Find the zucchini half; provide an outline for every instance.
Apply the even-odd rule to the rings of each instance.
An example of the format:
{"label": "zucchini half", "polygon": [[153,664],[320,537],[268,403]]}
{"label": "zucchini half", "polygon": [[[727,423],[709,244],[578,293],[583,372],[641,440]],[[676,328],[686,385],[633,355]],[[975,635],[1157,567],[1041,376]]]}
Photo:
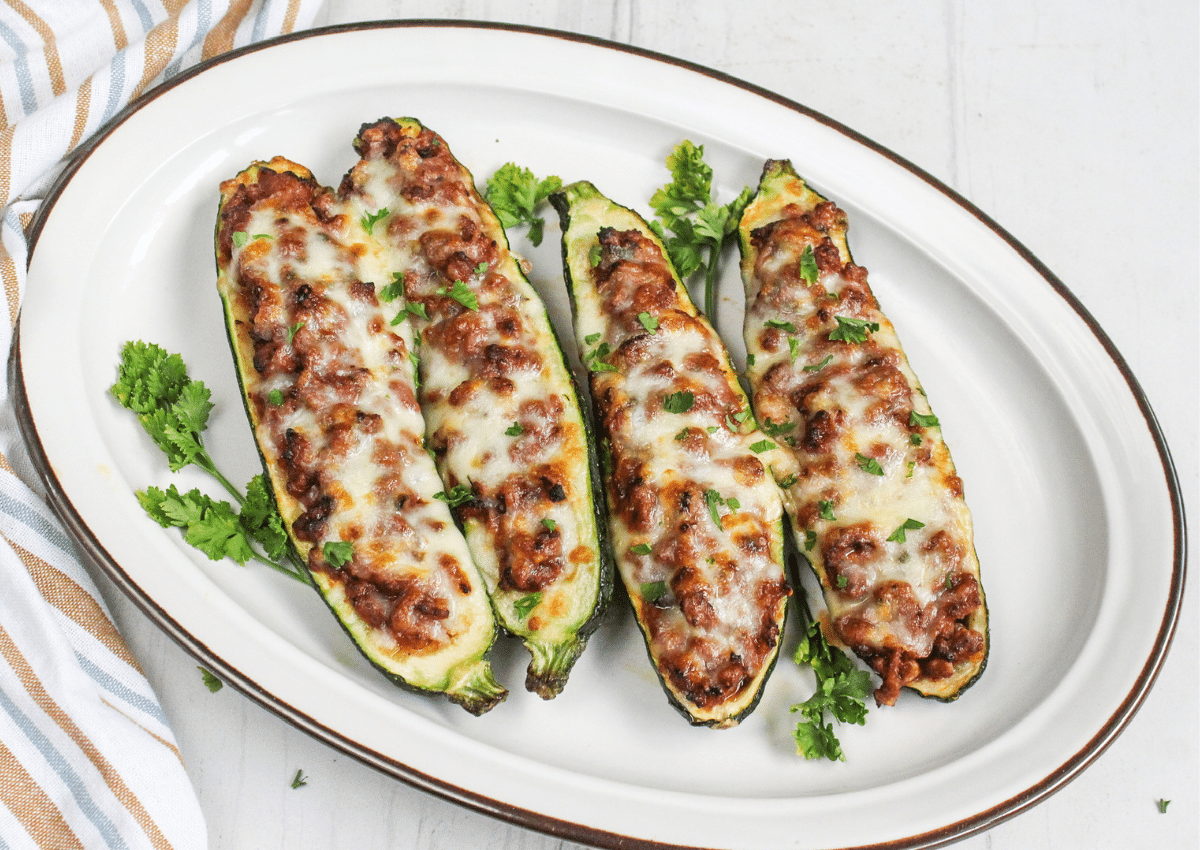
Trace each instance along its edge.
{"label": "zucchini half", "polygon": [[732,728],[755,707],[776,659],[790,591],[784,568],[784,517],[780,493],[767,467],[781,451],[758,430],[723,343],[705,318],[698,314],[659,241],[640,216],[603,196],[591,183],[579,182],[550,197],[561,218],[564,267],[581,359],[589,370],[592,399],[598,421],[612,544],[618,567],[654,667],[671,702],[693,725]]}
{"label": "zucchini half", "polygon": [[427,425],[427,442],[453,501],[476,563],[481,567],[500,625],[521,639],[531,654],[525,688],[547,700],[558,694],[608,605],[613,575],[602,536],[601,503],[594,492],[595,457],[575,386],[545,307],[527,277],[491,207],[478,195],[471,173],[454,157],[444,139],[413,118],[384,119],[363,125],[354,144],[360,158],[342,181],[340,193],[352,217],[371,222],[371,240],[386,277],[399,285],[419,343],[420,401]]}
{"label": "zucchini half", "polygon": [[884,679],[875,696],[879,704],[893,704],[902,687],[945,701],[953,700],[975,682],[985,667],[989,643],[987,611],[963,488],[935,417],[894,330],[868,286],[866,269],[854,264],[846,239],[846,214],[806,185],[787,160],[767,161],[757,193],[743,213],[738,233],[746,301],[744,330],[755,414],[793,452],[797,469],[782,483],[798,540],[822,587],[829,615],[822,620],[829,640],[851,648]]}
{"label": "zucchini half", "polygon": [[293,546],[326,604],[363,655],[396,684],[418,691],[439,692],[476,715],[487,711],[506,696],[485,657],[495,638],[494,620],[484,587],[447,505],[436,497],[444,488],[422,444],[423,423],[414,394],[410,328],[392,324],[396,309],[381,302],[373,285],[360,279],[355,223],[340,213],[334,193],[319,186],[306,168],[279,157],[259,162],[222,184],[216,231],[217,283],[245,405],[267,476]]}

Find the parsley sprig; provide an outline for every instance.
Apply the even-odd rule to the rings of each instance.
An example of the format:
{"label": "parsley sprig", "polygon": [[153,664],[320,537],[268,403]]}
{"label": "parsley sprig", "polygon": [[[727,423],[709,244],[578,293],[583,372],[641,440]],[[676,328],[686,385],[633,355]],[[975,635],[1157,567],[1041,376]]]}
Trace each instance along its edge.
{"label": "parsley sprig", "polygon": [[214,478],[234,498],[239,510],[196,489],[182,493],[174,484],[165,490],[153,486],[135,494],[147,514],[165,528],[180,527],[186,541],[215,561],[228,557],[243,565],[253,559],[304,583],[309,582],[289,548],[283,523],[261,474],[251,479],[242,493],[218,469],[201,440],[213,406],[209,389],[200,381],[190,380],[182,357],[151,343],[132,341],[123,345],[117,379],[110,391],[122,406],[134,413],[156,445],[164,452],[172,473],[193,464]]}
{"label": "parsley sprig", "polygon": [[[804,702],[791,707],[791,711],[802,716],[793,732],[798,754],[809,760],[824,758],[834,761],[845,761],[845,755],[834,731],[833,721],[863,725],[868,711],[865,701],[871,690],[870,674],[858,668],[846,653],[826,641],[819,621],[811,616],[806,603],[802,601],[803,612],[808,622],[794,655],[796,664],[811,666],[816,678],[815,693]],[[827,720],[827,713],[833,720]]]}
{"label": "parsley sprig", "polygon": [[725,240],[735,231],[740,218],[753,193],[751,187],[745,187],[733,201],[725,205],[714,203],[712,196],[713,169],[704,161],[704,147],[685,139],[676,146],[665,161],[673,180],[652,194],[650,204],[659,220],[649,224],[667,247],[668,255],[681,279],[686,281],[695,274],[703,272],[705,283],[705,312],[711,321],[715,320],[718,262]]}
{"label": "parsley sprig", "polygon": [[534,246],[539,246],[543,238],[545,221],[535,212],[549,195],[562,187],[562,180],[554,175],[539,180],[531,170],[509,162],[496,171],[487,181],[485,195],[503,226],[508,228],[521,224],[529,224],[528,236]]}

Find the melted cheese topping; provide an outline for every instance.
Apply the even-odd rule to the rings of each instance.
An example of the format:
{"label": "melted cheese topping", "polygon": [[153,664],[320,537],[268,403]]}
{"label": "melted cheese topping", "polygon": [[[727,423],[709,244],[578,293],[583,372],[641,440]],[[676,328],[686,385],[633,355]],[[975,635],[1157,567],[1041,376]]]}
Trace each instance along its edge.
{"label": "melted cheese topping", "polygon": [[[278,159],[226,183],[218,236],[221,292],[227,304],[255,435],[272,477],[280,511],[323,594],[363,649],[416,686],[443,689],[456,660],[473,664],[492,642],[492,615],[464,541],[445,502],[434,498],[443,485],[423,445],[423,419],[415,400],[410,331],[404,324],[392,325],[396,309],[380,302],[374,287],[361,279],[353,222],[335,208],[299,167]],[[326,544],[351,543],[352,555],[345,564],[331,563]]]}
{"label": "melted cheese topping", "polygon": [[362,157],[342,186],[348,206],[362,216],[385,208],[389,214],[373,228],[374,239],[391,275],[401,275],[409,317],[420,342],[420,396],[430,445],[448,488],[463,487],[470,496],[456,509],[505,628],[543,646],[574,640],[597,606],[601,564],[586,434],[574,387],[543,305],[521,268],[490,208],[478,196],[471,177],[436,134],[412,122],[384,121],[363,128],[358,147]]}
{"label": "melted cheese topping", "polygon": [[641,219],[601,198],[572,203],[567,248],[576,312],[576,333],[582,360],[590,368],[592,394],[603,429],[611,536],[620,572],[663,681],[696,721],[730,726],[753,699],[774,657],[788,589],[782,567],[782,501],[767,467],[773,458],[785,460],[756,427],[720,340],[678,284],[657,243],[646,236]]}
{"label": "melted cheese topping", "polygon": [[978,667],[986,650],[980,619],[983,613],[970,514],[962,496],[962,487],[925,396],[904,355],[895,332],[866,285],[866,271],[849,261],[843,212],[814,196],[797,180],[781,189],[773,185],[745,212],[743,242],[747,300],[745,335],[755,409],[766,428],[792,448],[798,468],[783,480],[798,539],[822,581],[832,625],[838,636],[886,678],[876,698],[891,703],[902,684],[944,681]]}

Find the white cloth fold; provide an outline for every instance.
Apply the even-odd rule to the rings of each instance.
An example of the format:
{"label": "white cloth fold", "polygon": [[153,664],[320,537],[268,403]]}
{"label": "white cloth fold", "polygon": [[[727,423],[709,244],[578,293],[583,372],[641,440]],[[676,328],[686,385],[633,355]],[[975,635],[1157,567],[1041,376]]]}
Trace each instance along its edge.
{"label": "white cloth fold", "polygon": [[[190,849],[207,847],[204,820],[169,725],[155,694],[122,640],[70,540],[38,492],[39,485],[16,428],[11,389],[0,382],[0,850],[66,848]],[[0,270],[10,321],[0,333],[4,353],[8,352],[25,284],[28,249],[26,232],[44,192],[68,155],[136,97],[201,60],[268,37],[311,27],[322,0],[6,0],[0,7],[0,183],[4,211],[0,226]]]}

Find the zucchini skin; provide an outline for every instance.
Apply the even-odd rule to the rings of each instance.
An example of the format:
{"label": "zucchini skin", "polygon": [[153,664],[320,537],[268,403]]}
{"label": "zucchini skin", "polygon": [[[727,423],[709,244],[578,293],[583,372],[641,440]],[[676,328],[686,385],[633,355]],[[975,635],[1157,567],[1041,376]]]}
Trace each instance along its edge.
{"label": "zucchini skin", "polygon": [[427,440],[447,488],[468,487],[470,497],[453,509],[482,572],[500,625],[523,642],[531,655],[525,688],[546,700],[558,695],[611,601],[613,571],[604,539],[602,501],[595,492],[597,457],[576,387],[546,309],[511,249],[503,227],[443,138],[413,118],[386,118],[363,125],[353,145],[360,158],[343,179],[339,194],[355,215],[385,215],[371,229],[378,262],[401,281],[412,323],[419,337],[420,386],[418,396],[427,421]]}
{"label": "zucchini skin", "polygon": [[779,492],[767,469],[778,449],[759,454],[748,448],[763,441],[725,349],[709,323],[696,310],[655,235],[639,215],[606,199],[591,183],[578,182],[549,197],[561,218],[564,269],[581,360],[587,365],[601,451],[610,529],[615,559],[653,666],[671,705],[693,725],[720,728],[734,727],[755,708],[775,663],[791,590],[784,570],[784,517]]}
{"label": "zucchini skin", "polygon": [[[352,246],[357,235],[330,191],[319,186],[305,167],[278,157],[254,164],[222,185],[215,237],[219,290],[243,400],[271,491],[295,552],[321,597],[363,656],[393,683],[412,691],[443,694],[476,716],[489,710],[506,697],[485,657],[495,637],[495,626],[481,581],[446,506],[433,497],[443,486],[420,444],[420,417],[412,390],[412,370],[407,357],[412,335],[404,326],[391,329],[373,289],[360,280]],[[350,558],[339,566],[326,557],[326,544],[350,543]],[[369,450],[370,464],[355,464]]]}
{"label": "zucchini skin", "polygon": [[[867,270],[854,264],[847,241],[845,213],[810,188],[787,160],[768,160],[757,193],[744,212],[738,231],[746,305],[744,334],[751,364],[747,369],[757,416],[787,429],[796,464],[784,482],[795,535],[822,588],[829,614],[821,620],[829,641],[850,647],[884,679],[875,700],[891,705],[902,687],[941,701],[953,701],[977,681],[986,666],[990,643],[987,605],[962,485],[925,395],[892,327],[867,284]],[[866,332],[846,336],[838,317],[868,323]]]}

